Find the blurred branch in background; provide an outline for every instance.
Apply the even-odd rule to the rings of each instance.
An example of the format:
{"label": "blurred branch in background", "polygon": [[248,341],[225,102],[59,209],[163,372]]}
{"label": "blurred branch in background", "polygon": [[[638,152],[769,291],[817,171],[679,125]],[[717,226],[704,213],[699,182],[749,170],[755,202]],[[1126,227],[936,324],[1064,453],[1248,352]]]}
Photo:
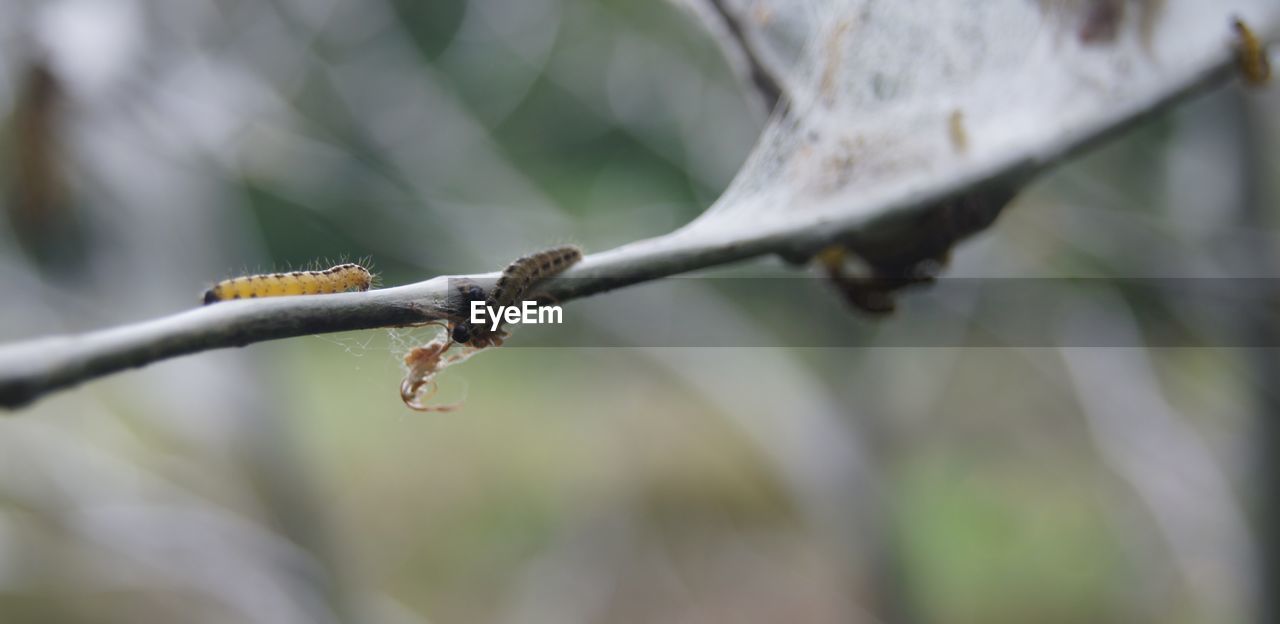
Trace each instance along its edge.
{"label": "blurred branch in background", "polygon": [[[1193,599],[1195,612],[1205,619],[1231,614],[1240,620],[1246,620],[1253,589],[1249,584],[1253,546],[1246,517],[1225,473],[1184,418],[1167,403],[1144,349],[1114,349],[1062,348],[1061,357],[1102,461],[1134,490],[1163,537],[1163,541]],[[1080,331],[1096,334],[1099,327],[1127,334],[1130,340],[1140,340],[1138,331],[1121,300],[1104,298],[1068,313],[1063,344],[1078,344]]]}
{"label": "blurred branch in background", "polygon": [[[883,491],[878,458],[860,431],[865,418],[842,404],[818,379],[814,366],[784,349],[711,349],[645,348],[641,354],[670,377],[673,384],[693,390],[744,435],[779,480],[805,531],[834,549],[836,595],[842,597],[840,604],[787,605],[793,589],[742,569],[730,547],[734,534],[709,536],[699,546],[698,564],[704,576],[735,579],[721,590],[732,598],[725,603],[738,610],[728,619],[780,618],[792,608],[834,619],[842,610],[859,614],[859,621],[911,622],[890,519],[893,501]],[[502,622],[612,622],[610,587],[661,582],[661,573],[679,564],[642,525],[645,509],[665,493],[642,490],[615,492],[605,510],[586,504],[545,553],[521,571],[519,586]],[[771,331],[720,298],[691,288],[680,295],[684,315],[710,314],[722,320],[725,333],[744,339]],[[600,315],[593,323],[631,343],[641,344],[661,321],[633,322],[615,315]],[[669,621],[676,611],[672,605],[656,603],[634,606],[649,621]],[[747,381],[758,391],[747,395],[738,389]],[[654,310],[636,310],[640,318],[652,318]],[[636,575],[657,577],[637,584]]]}
{"label": "blurred branch in background", "polygon": [[[687,349],[645,348],[646,357],[664,367],[679,384],[695,388],[751,439],[791,494],[799,517],[815,535],[839,550],[841,580],[849,596],[857,596],[856,605],[876,621],[908,623],[916,620],[892,519],[895,511],[892,498],[886,494],[881,455],[867,437],[868,415],[842,402],[820,381],[815,366],[785,349]],[[679,296],[683,314],[719,319],[718,328],[743,343],[772,330],[715,295],[691,289]],[[656,324],[612,314],[600,321],[609,331],[641,346]],[[759,392],[749,394],[738,392],[738,385],[748,380]]]}
{"label": "blurred branch in background", "polygon": [[727,6],[724,0],[676,0],[678,4],[684,5],[702,20],[709,33],[713,33],[727,60],[731,63],[743,84],[750,84],[759,98],[766,113],[778,111],[780,103],[784,105],[787,99],[779,78],[761,58],[753,42],[749,40],[749,31],[743,28],[741,21],[743,17]]}

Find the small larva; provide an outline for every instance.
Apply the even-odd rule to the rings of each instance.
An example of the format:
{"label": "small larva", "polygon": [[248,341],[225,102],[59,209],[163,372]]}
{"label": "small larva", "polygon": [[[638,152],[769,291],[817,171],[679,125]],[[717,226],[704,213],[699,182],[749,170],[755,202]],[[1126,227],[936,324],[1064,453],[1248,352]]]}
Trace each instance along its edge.
{"label": "small larva", "polygon": [[492,306],[509,306],[522,298],[531,286],[541,280],[561,272],[581,260],[582,252],[580,248],[570,245],[545,250],[521,257],[510,263],[504,270],[487,302]]}
{"label": "small larva", "polygon": [[1246,83],[1252,86],[1261,86],[1267,83],[1271,75],[1271,69],[1265,46],[1245,23],[1239,18],[1234,18],[1233,24],[1237,37],[1237,63],[1245,79]]}
{"label": "small larva", "polygon": [[[503,271],[501,276],[485,300],[486,306],[493,308],[511,306],[521,299],[539,282],[565,270],[582,259],[581,248],[569,245],[550,249],[524,256],[510,263]],[[481,325],[474,326],[467,320],[451,324],[450,333],[454,342],[471,345],[477,348],[483,348],[490,345],[501,345],[507,334],[500,329],[496,332]],[[476,296],[470,295],[467,299],[474,300]]]}
{"label": "small larva", "polygon": [[968,135],[965,128],[963,111],[956,109],[951,112],[948,118],[948,132],[951,143],[956,152],[963,153],[967,150],[968,144]]}
{"label": "small larva", "polygon": [[221,281],[205,292],[203,301],[205,305],[220,301],[236,299],[296,295],[340,293],[353,290],[362,291],[369,290],[372,280],[372,274],[361,265],[347,262],[322,271],[301,271],[245,276]]}

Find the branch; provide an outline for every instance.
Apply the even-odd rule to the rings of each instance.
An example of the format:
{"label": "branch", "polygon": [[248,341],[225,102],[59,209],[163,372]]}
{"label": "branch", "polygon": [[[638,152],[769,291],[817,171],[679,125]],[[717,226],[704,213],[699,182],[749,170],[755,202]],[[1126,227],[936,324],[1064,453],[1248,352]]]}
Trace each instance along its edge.
{"label": "branch", "polygon": [[[583,262],[546,284],[544,291],[561,302],[667,276],[771,254],[801,259],[832,243],[854,239],[903,248],[917,247],[921,238],[937,235],[911,226],[955,198],[993,187],[1014,188],[1058,163],[1200,91],[1227,83],[1235,73],[1234,56],[1226,45],[1196,66],[1188,67],[1157,90],[1116,107],[1090,125],[1070,129],[1051,142],[951,175],[941,176],[868,205],[853,206],[841,215],[796,215],[795,219],[774,227],[734,237],[700,226],[695,237],[690,227],[586,257]],[[19,408],[48,393],[112,373],[187,354],[297,336],[364,329],[412,325],[447,318],[448,276],[403,286],[361,293],[273,298],[225,302],[148,321],[76,335],[45,338],[0,348],[0,407]],[[496,280],[498,273],[464,276],[483,284]]]}
{"label": "branch", "polygon": [[707,0],[710,10],[721,19],[727,36],[716,38],[729,59],[737,59],[742,66],[739,71],[745,75],[763,102],[766,113],[777,110],[780,104],[786,101],[784,91],[775,75],[769,71],[749,41],[738,17],[725,4],[725,0]]}

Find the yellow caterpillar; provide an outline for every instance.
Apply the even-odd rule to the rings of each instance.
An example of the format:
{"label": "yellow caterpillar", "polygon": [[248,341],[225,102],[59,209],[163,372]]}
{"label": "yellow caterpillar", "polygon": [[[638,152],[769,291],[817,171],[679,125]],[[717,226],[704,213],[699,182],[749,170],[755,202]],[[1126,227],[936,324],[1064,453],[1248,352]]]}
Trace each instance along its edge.
{"label": "yellow caterpillar", "polygon": [[1245,23],[1241,19],[1237,18],[1232,21],[1237,37],[1237,63],[1245,79],[1246,83],[1252,86],[1261,86],[1267,83],[1271,75],[1271,69],[1265,46]]}
{"label": "yellow caterpillar", "polygon": [[353,290],[366,291],[371,287],[372,274],[360,264],[346,263],[321,271],[299,271],[246,276],[221,281],[205,292],[203,300],[205,305],[224,300],[280,296],[339,293]]}

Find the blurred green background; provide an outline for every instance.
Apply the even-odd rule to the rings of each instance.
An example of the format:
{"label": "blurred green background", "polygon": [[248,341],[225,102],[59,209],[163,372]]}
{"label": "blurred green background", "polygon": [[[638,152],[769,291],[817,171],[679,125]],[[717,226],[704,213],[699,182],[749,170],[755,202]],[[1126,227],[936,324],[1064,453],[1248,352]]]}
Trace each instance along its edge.
{"label": "blurred green background", "polygon": [[[1246,620],[1257,594],[1251,442],[1269,387],[1256,350],[1216,348],[1223,336],[1249,330],[1250,318],[1181,317],[1190,346],[1150,349],[899,347],[901,336],[940,330],[960,345],[1019,313],[979,301],[935,317],[874,321],[851,314],[819,280],[803,280],[796,296],[762,301],[747,292],[692,282],[674,314],[716,319],[748,345],[798,325],[837,344],[865,334],[862,348],[648,347],[641,321],[673,313],[669,302],[633,297],[628,312],[606,319],[610,295],[566,306],[567,315],[620,348],[521,346],[486,352],[443,375],[444,400],[466,398],[462,412],[419,415],[398,399],[402,354],[432,336],[429,330],[383,330],[288,340],[180,358],[62,392],[0,422],[0,622],[1227,622]],[[4,218],[0,224],[0,338],[5,341],[98,328],[190,308],[210,282],[244,273],[370,257],[383,285],[496,268],[522,253],[569,241],[595,252],[671,230],[695,217],[728,185],[766,119],[692,18],[666,3],[589,0],[375,1],[1,0],[0,129]],[[994,228],[960,249],[950,271],[964,277],[1275,277],[1275,203],[1275,90],[1213,93],[1147,125],[1030,187]],[[1178,305],[1111,294],[1082,301],[1054,325],[1067,335],[1077,311],[1131,337],[1144,334],[1144,308]],[[771,259],[711,275],[801,276]]]}

